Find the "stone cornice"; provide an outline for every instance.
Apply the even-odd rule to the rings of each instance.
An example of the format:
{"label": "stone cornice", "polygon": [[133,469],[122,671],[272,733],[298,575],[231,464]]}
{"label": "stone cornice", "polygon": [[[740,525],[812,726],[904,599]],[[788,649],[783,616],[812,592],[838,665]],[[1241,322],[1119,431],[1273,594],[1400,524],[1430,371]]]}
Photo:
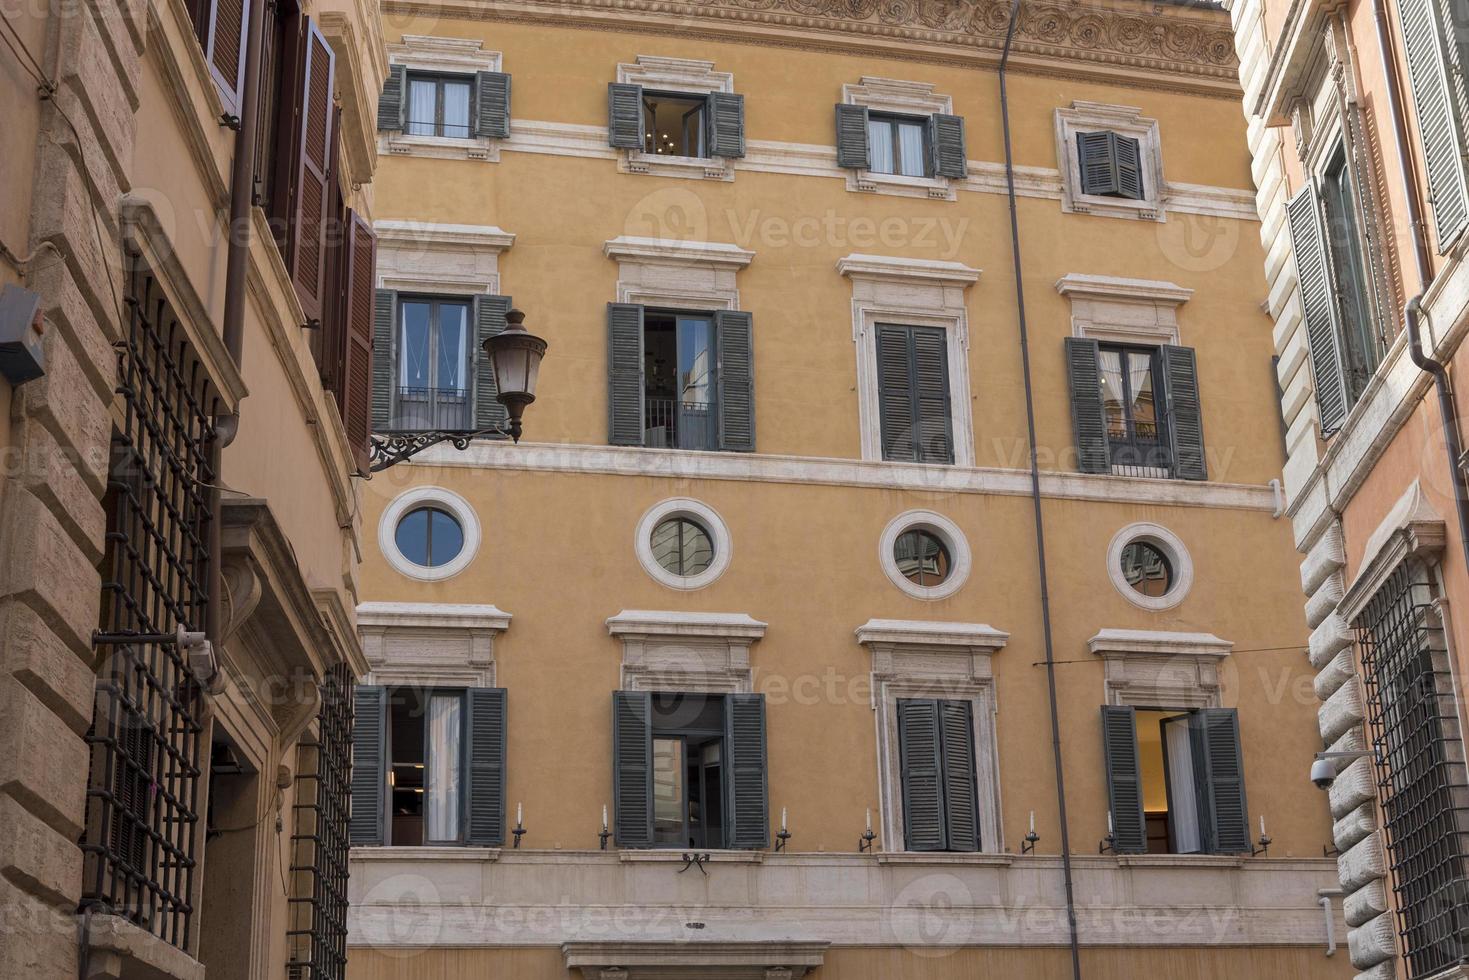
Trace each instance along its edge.
{"label": "stone cornice", "polygon": [[[882,49],[887,56],[960,65],[997,64],[1003,44],[1010,6],[1006,0],[681,0],[583,0],[575,5],[553,0],[383,0],[383,12],[476,20],[506,20],[610,30],[643,30],[686,36],[746,37],[764,44],[827,50],[849,48]],[[1238,99],[1237,59],[1227,13],[1204,5],[1158,4],[1124,0],[1105,5],[1072,1],[1028,4],[1023,10],[1010,57],[1014,69],[1041,74],[1108,78],[1130,86],[1187,90]]]}

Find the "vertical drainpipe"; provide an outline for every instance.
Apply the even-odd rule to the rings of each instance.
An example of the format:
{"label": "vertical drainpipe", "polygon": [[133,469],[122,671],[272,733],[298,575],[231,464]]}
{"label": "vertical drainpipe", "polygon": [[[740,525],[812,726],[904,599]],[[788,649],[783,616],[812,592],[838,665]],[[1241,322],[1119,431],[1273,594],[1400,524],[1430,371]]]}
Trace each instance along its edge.
{"label": "vertical drainpipe", "polygon": [[1022,0],[1013,0],[998,75],[1003,132],[1019,337],[1022,359],[1028,431],[1031,493],[1038,569],[1054,769],[1060,830],[1060,843],[1073,980],[1082,979],[1064,774],[1050,604],[1032,378],[1025,304],[1007,85],[1007,66]]}

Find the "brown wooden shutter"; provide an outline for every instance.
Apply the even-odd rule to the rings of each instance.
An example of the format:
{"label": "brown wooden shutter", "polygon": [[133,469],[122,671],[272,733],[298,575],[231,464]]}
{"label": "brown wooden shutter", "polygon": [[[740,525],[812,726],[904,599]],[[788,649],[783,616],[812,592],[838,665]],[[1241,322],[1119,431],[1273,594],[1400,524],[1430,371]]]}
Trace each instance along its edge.
{"label": "brown wooden shutter", "polygon": [[372,426],[373,402],[373,349],[375,292],[375,235],[369,223],[354,212],[349,211],[345,252],[347,299],[344,348],[340,373],[342,378],[340,403],[348,440],[355,454],[359,471],[367,473],[369,465],[368,449]]}
{"label": "brown wooden shutter", "polygon": [[200,5],[200,13],[208,19],[207,29],[201,25],[201,43],[226,114],[238,117],[241,111],[245,57],[246,26],[248,22],[250,0],[212,0],[214,2]]}
{"label": "brown wooden shutter", "polygon": [[289,180],[285,258],[307,321],[320,321],[326,289],[326,256],[329,215],[329,154],[336,135],[333,130],[333,93],[334,53],[313,21],[305,17],[296,36],[292,77],[297,82],[291,90],[296,108],[292,118],[292,152],[288,160]]}

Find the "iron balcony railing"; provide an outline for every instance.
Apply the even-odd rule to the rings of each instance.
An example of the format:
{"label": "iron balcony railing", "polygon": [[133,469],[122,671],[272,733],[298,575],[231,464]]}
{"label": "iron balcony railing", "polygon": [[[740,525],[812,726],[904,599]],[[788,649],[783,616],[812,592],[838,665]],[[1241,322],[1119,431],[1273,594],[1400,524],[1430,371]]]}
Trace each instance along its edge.
{"label": "iron balcony railing", "polygon": [[445,430],[450,431],[468,431],[474,428],[474,413],[470,390],[463,388],[403,387],[396,388],[395,431]]}
{"label": "iron balcony railing", "polygon": [[692,402],[671,398],[648,397],[645,403],[645,446],[649,448],[714,449],[716,443],[714,406],[707,402]]}

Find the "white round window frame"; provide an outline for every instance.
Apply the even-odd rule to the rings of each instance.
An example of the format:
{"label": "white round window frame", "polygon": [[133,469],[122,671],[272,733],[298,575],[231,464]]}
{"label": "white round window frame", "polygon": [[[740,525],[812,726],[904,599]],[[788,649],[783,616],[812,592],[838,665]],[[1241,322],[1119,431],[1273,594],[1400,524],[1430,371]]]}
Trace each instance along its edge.
{"label": "white round window frame", "polygon": [[[966,582],[972,568],[972,557],[967,540],[957,524],[940,514],[925,510],[911,510],[897,516],[888,523],[879,540],[878,555],[881,566],[892,583],[907,595],[920,600],[933,601],[947,598],[957,592]],[[904,533],[916,530],[926,531],[935,535],[944,545],[949,553],[951,564],[950,574],[943,582],[933,586],[922,586],[913,582],[899,569],[894,551],[897,539]]]}
{"label": "white round window frame", "polygon": [[[708,505],[694,499],[681,497],[663,500],[646,511],[637,525],[634,543],[636,555],[645,572],[656,581],[669,588],[681,591],[692,591],[707,587],[721,577],[729,566],[732,556],[732,540],[728,527],[720,515]],[[710,536],[714,552],[710,566],[697,575],[681,576],[670,572],[658,562],[652,551],[651,538],[653,532],[662,522],[679,516],[699,524]]]}
{"label": "white round window frame", "polygon": [[[439,487],[427,486],[408,490],[394,499],[385,510],[379,524],[379,547],[390,566],[404,576],[421,581],[444,581],[463,571],[477,555],[481,540],[481,528],[476,512],[466,499],[452,491]],[[455,558],[441,565],[430,567],[420,565],[407,558],[396,545],[396,532],[400,521],[412,511],[428,505],[447,511],[459,523],[464,539],[463,546]]]}
{"label": "white round window frame", "polygon": [[[1195,576],[1191,557],[1182,540],[1166,528],[1152,522],[1139,522],[1125,526],[1116,533],[1109,544],[1106,561],[1108,576],[1119,593],[1134,605],[1149,611],[1162,611],[1178,606],[1190,591]],[[1126,546],[1136,542],[1147,543],[1159,549],[1171,564],[1174,580],[1170,589],[1163,596],[1153,597],[1143,595],[1128,583],[1121,567],[1121,556]]]}

